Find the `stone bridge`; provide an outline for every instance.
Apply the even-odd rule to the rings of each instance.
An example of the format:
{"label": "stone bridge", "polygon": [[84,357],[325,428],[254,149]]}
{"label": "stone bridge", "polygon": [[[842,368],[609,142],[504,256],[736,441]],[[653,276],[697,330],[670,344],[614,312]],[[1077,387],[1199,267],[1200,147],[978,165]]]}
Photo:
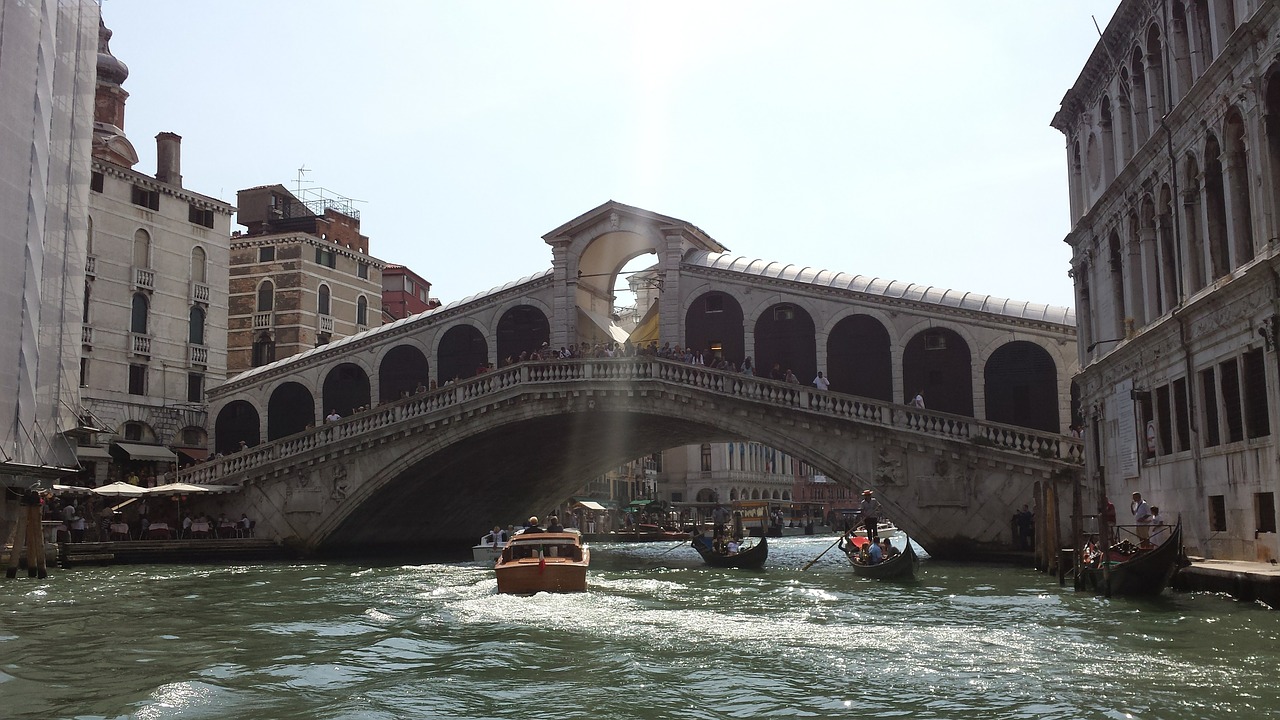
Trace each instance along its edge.
{"label": "stone bridge", "polygon": [[656,358],[631,358],[524,362],[395,401],[200,465],[181,474],[181,481],[240,484],[243,488],[225,508],[257,518],[257,535],[277,538],[305,552],[390,550],[409,551],[472,540],[489,526],[515,522],[535,510],[557,505],[589,479],[634,458],[676,446],[745,438],[758,439],[824,470],[836,482],[875,489],[895,521],[937,556],[946,556],[948,548],[991,542],[1007,531],[1011,509],[1024,502],[1036,482],[1075,480],[1082,463],[1082,443],[1060,433],[1034,430]]}

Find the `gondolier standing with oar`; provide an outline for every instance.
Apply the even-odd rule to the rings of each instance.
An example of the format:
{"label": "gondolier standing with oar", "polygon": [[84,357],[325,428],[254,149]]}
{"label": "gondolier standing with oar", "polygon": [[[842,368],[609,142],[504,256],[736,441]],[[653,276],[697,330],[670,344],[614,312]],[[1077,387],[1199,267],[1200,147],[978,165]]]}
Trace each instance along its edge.
{"label": "gondolier standing with oar", "polygon": [[872,490],[867,489],[862,492],[862,499],[859,506],[859,513],[869,541],[876,542],[878,538],[878,523],[882,513],[881,505],[874,496]]}

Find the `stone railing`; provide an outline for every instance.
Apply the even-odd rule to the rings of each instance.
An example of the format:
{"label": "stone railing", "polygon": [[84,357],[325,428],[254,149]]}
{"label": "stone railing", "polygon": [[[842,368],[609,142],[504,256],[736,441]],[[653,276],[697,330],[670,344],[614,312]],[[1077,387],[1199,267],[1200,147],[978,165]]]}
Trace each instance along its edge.
{"label": "stone railing", "polygon": [[191,286],[191,300],[196,302],[209,304],[211,296],[211,290],[210,286],[204,283],[192,281]]}
{"label": "stone railing", "polygon": [[135,284],[136,288],[141,289],[154,290],[155,284],[155,274],[152,269],[136,267],[135,270]]}
{"label": "stone railing", "polygon": [[272,327],[274,323],[274,313],[269,311],[267,312],[255,312],[252,316],[252,325],[253,329],[268,329]]}
{"label": "stone railing", "polygon": [[130,333],[130,340],[131,344],[130,346],[131,352],[136,355],[144,355],[149,356],[151,353],[151,339],[149,336],[135,333]]}
{"label": "stone railing", "polygon": [[91,276],[96,276],[96,256],[92,255],[86,256],[85,270],[85,274]]}
{"label": "stone railing", "polygon": [[982,446],[1023,456],[1076,465],[1083,464],[1083,441],[1067,436],[900,405],[662,359],[644,357],[636,358],[540,361],[517,364],[387,404],[281,439],[213,460],[180,473],[180,482],[209,483],[264,465],[377,432],[392,426],[419,421],[443,410],[520,386],[533,388],[580,381],[596,385],[617,383],[620,389],[643,381],[698,388],[707,392],[793,410]]}
{"label": "stone railing", "polygon": [[188,344],[188,356],[189,365],[194,365],[203,366],[208,365],[208,348],[204,346]]}

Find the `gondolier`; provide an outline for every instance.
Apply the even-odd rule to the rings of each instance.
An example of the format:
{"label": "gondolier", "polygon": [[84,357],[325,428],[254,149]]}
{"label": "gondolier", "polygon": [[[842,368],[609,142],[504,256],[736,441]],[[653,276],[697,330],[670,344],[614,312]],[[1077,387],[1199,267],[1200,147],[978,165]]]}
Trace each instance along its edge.
{"label": "gondolier", "polygon": [[875,542],[878,538],[878,532],[877,528],[879,520],[882,515],[882,509],[878,500],[874,498],[873,490],[867,489],[862,492],[862,499],[859,506],[859,512],[868,540]]}

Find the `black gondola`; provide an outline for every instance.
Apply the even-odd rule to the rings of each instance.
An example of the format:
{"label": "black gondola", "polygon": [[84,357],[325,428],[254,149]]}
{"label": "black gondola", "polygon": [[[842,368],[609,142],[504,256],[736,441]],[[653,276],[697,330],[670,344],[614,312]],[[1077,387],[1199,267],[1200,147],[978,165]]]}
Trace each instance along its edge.
{"label": "black gondola", "polygon": [[855,542],[843,542],[842,547],[857,576],[886,580],[914,580],[919,563],[919,559],[915,552],[909,539],[906,537],[904,549],[899,554],[873,565],[862,564],[858,560],[860,549]]}
{"label": "black gondola", "polygon": [[1147,596],[1160,594],[1168,585],[1177,569],[1187,563],[1182,550],[1182,526],[1180,518],[1171,535],[1158,545],[1148,549],[1138,549],[1132,553],[1126,553],[1114,546],[1108,555],[1110,565],[1105,570],[1100,560],[1086,564],[1081,568],[1078,588],[1096,591],[1107,596]]}
{"label": "black gondola", "polygon": [[712,540],[702,536],[696,536],[692,538],[691,544],[707,564],[713,567],[728,568],[761,569],[767,560],[768,552],[768,542],[767,537],[759,537],[755,544],[732,555],[723,554],[716,551],[713,546]]}

